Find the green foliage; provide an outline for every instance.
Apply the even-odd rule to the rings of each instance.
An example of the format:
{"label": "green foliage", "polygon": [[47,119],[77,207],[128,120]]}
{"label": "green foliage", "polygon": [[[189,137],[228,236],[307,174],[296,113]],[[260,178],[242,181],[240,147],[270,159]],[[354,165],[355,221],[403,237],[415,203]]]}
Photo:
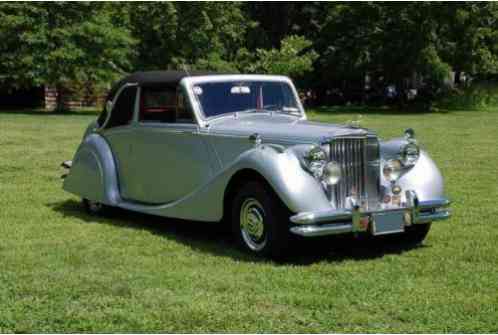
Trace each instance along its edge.
{"label": "green foliage", "polygon": [[498,12],[498,5],[494,3],[479,2],[471,3],[466,2],[464,3],[456,3],[451,6],[442,6],[439,8],[441,21],[440,26],[440,34],[441,38],[439,46],[439,51],[455,70],[462,71],[473,74],[498,73],[498,32],[497,28]]}
{"label": "green foliage", "polygon": [[145,2],[137,4],[128,3],[123,5],[124,16],[129,15],[129,25],[133,36],[138,42],[136,47],[137,53],[137,57],[135,67],[144,70],[149,70],[166,69],[171,62],[178,47],[177,42],[178,14],[174,4],[170,2],[149,3]]}
{"label": "green foliage", "polygon": [[0,3],[0,83],[15,86],[51,85],[76,86],[90,82],[98,86],[112,81],[126,72],[138,70],[179,69],[183,68],[230,72],[269,73],[291,75],[321,95],[333,91],[346,96],[348,92],[364,92],[366,74],[369,79],[370,92],[379,95],[390,85],[395,85],[400,93],[417,87],[427,100],[433,100],[446,91],[451,72],[455,70],[457,85],[463,72],[467,77],[480,78],[498,74],[498,2],[460,2],[449,4],[410,2],[388,4],[380,2],[339,3],[304,2],[300,3],[265,3],[211,2],[191,3],[169,2],[129,3]]}
{"label": "green foliage", "polygon": [[254,72],[292,76],[300,76],[307,72],[312,70],[312,63],[318,58],[318,54],[313,50],[308,50],[313,43],[301,36],[296,36],[292,35],[282,40],[280,49],[272,49],[268,50],[262,49],[257,49],[254,56],[255,60],[247,69],[250,72]]}
{"label": "green foliage", "polygon": [[196,69],[205,70],[216,72],[225,73],[238,73],[240,72],[236,62],[232,62],[224,60],[220,54],[216,52],[210,52],[204,57],[197,60],[193,67]]}
{"label": "green foliage", "polygon": [[434,107],[438,109],[451,110],[479,110],[496,109],[498,106],[498,84],[495,82],[477,82],[479,83],[474,83],[467,87],[451,90],[448,94],[435,102]]}
{"label": "green foliage", "polygon": [[0,8],[0,52],[2,56],[0,63],[0,72],[3,76],[0,80],[5,83],[20,86],[40,85],[45,84],[59,86],[69,85],[73,82],[109,82],[120,76],[115,67],[129,70],[134,52],[134,41],[126,28],[114,26],[112,22],[112,8],[105,5],[93,3],[42,3],[1,3]]}
{"label": "green foliage", "polygon": [[[454,70],[477,76],[483,74],[496,73],[496,65],[498,61],[498,32],[496,24],[498,7],[496,3],[460,3],[453,5],[443,5],[431,3],[404,2],[391,5],[381,3],[341,4],[329,4],[326,21],[315,44],[320,56],[318,61],[317,76],[321,75],[323,85],[352,86],[347,83],[362,87],[362,77],[367,73],[373,78],[374,84],[381,87],[390,84],[396,84],[399,90],[426,86],[428,91],[440,91],[449,77],[450,71]],[[417,82],[414,78],[422,79]]]}
{"label": "green foliage", "polygon": [[231,63],[238,49],[244,45],[244,36],[248,28],[254,23],[246,18],[239,3],[216,3],[204,2],[202,3],[157,3],[129,4],[125,5],[130,14],[133,35],[139,41],[136,68],[141,69],[157,69],[180,68],[184,67],[226,71],[236,69]]}
{"label": "green foliage", "polygon": [[424,75],[425,79],[431,86],[431,90],[436,90],[444,86],[445,81],[449,78],[451,70],[450,65],[442,61],[438,54],[434,45],[430,45],[420,51],[420,65],[418,69],[421,74]]}

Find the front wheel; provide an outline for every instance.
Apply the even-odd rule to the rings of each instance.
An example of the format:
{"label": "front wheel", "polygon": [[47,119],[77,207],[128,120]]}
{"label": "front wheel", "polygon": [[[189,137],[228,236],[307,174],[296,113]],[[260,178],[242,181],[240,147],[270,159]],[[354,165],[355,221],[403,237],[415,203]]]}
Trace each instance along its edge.
{"label": "front wheel", "polygon": [[415,246],[421,244],[429,233],[431,226],[430,222],[427,224],[417,224],[407,227],[405,232],[401,235],[401,242],[407,245]]}
{"label": "front wheel", "polygon": [[288,211],[281,201],[269,187],[262,182],[252,181],[242,186],[236,195],[232,203],[232,230],[240,246],[247,251],[255,255],[261,256],[265,256],[277,259],[281,258],[286,255],[290,244],[289,221]]}
{"label": "front wheel", "polygon": [[376,236],[373,240],[382,244],[387,243],[401,247],[415,247],[421,244],[424,240],[429,232],[431,227],[430,223],[426,224],[415,224],[405,228],[405,231],[402,233],[398,233],[390,235]]}

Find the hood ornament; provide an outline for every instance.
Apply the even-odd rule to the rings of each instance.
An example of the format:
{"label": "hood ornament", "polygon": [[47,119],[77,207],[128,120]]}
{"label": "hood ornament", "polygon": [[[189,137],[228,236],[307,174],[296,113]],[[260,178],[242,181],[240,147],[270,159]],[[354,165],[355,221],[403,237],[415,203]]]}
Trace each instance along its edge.
{"label": "hood ornament", "polygon": [[258,133],[255,133],[249,136],[249,141],[256,147],[260,146],[262,142],[262,138],[261,137]]}
{"label": "hood ornament", "polygon": [[361,126],[362,116],[363,115],[359,114],[352,120],[350,120],[346,122],[348,126],[348,127],[356,129],[362,128]]}

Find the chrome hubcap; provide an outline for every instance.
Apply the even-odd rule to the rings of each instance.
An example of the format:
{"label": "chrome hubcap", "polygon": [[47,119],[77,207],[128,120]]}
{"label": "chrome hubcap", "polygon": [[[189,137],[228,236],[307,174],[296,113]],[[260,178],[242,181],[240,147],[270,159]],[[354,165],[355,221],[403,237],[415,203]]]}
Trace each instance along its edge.
{"label": "chrome hubcap", "polygon": [[255,198],[250,198],[245,200],[241,207],[240,216],[240,227],[243,239],[250,249],[257,251],[263,249],[266,244],[266,236],[264,220],[265,214],[263,207]]}

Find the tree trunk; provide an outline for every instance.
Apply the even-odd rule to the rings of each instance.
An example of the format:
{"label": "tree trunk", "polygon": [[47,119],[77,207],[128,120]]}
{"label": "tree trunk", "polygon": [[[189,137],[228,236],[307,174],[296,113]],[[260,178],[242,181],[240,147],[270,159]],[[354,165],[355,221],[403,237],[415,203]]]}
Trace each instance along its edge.
{"label": "tree trunk", "polygon": [[454,83],[457,87],[458,86],[461,84],[461,71],[459,70],[455,70],[454,79]]}
{"label": "tree trunk", "polygon": [[56,105],[54,111],[54,112],[58,113],[61,113],[67,111],[67,109],[64,102],[64,89],[62,85],[57,83],[55,87],[57,92],[56,99]]}

